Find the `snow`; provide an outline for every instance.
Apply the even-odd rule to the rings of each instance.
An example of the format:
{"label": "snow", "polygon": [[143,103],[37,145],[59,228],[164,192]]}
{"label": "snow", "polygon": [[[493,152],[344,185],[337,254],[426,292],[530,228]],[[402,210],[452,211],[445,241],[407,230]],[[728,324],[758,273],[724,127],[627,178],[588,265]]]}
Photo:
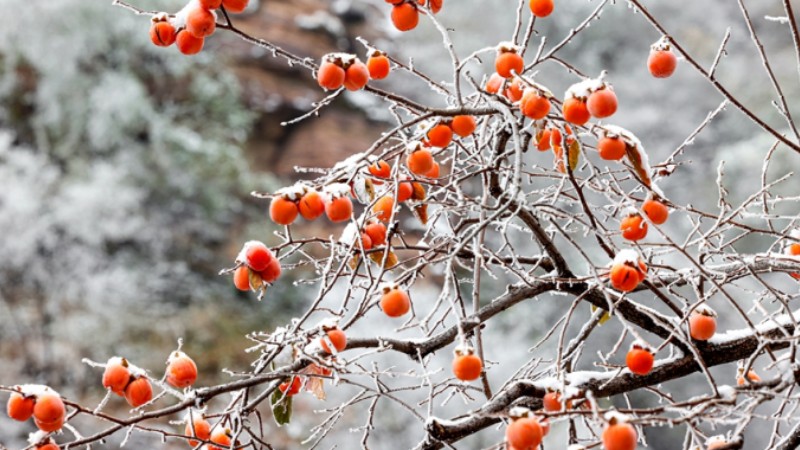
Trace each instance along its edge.
{"label": "snow", "polygon": [[324,192],[329,194],[331,197],[335,198],[344,197],[349,195],[351,191],[350,185],[343,183],[334,183],[324,187]]}
{"label": "snow", "polygon": [[736,389],[729,385],[722,385],[717,388],[717,390],[724,399],[732,401],[736,399],[737,393]]}
{"label": "snow", "polygon": [[235,260],[236,264],[237,263],[245,264],[247,260],[247,253],[250,248],[254,246],[260,246],[267,247],[263,242],[255,240],[251,240],[244,243],[242,247]]}
{"label": "snow", "polygon": [[604,88],[611,87],[600,77],[596,78],[590,78],[574,84],[569,87],[565,92],[564,99],[573,98],[585,99],[593,92]]}
{"label": "snow", "polygon": [[628,263],[633,265],[637,265],[641,258],[636,250],[630,249],[623,249],[618,252],[615,257],[613,261],[614,264],[623,264]]}
{"label": "snow", "polygon": [[276,191],[276,196],[282,196],[290,200],[296,201],[300,200],[303,195],[311,189],[306,183],[302,182],[298,182],[292,185],[282,188]]}
{"label": "snow", "polygon": [[509,41],[504,41],[499,43],[496,47],[498,53],[513,51],[513,52],[520,53],[523,48]]}
{"label": "snow", "polygon": [[613,410],[611,410],[604,414],[604,419],[608,422],[614,421],[617,423],[626,423],[630,421],[630,417],[627,415]]}

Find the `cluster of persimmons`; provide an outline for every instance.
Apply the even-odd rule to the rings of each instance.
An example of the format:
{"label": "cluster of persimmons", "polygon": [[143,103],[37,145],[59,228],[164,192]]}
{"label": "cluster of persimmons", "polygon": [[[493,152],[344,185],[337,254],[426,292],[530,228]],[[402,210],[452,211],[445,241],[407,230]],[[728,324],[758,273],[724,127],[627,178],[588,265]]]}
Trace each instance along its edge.
{"label": "cluster of persimmons", "polygon": [[217,15],[215,11],[222,8],[229,13],[242,13],[248,5],[249,0],[190,0],[179,12],[174,15],[163,13],[153,17],[150,32],[151,41],[157,46],[168,47],[175,44],[179,51],[186,55],[193,55],[199,53],[204,47],[205,39],[213,34],[216,30]]}

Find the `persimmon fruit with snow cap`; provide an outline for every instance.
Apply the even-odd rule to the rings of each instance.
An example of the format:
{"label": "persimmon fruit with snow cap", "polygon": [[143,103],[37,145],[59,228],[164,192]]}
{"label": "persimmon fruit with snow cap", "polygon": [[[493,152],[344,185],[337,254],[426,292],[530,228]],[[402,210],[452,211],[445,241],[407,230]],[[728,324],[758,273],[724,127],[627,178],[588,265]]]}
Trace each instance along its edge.
{"label": "persimmon fruit with snow cap", "polygon": [[562,113],[565,121],[578,125],[583,125],[588,122],[591,116],[586,104],[583,100],[572,97],[564,100],[562,107]]}
{"label": "persimmon fruit with snow cap", "polygon": [[102,384],[104,388],[109,389],[118,395],[123,395],[125,389],[130,381],[131,374],[129,373],[127,360],[123,358],[110,358],[106,364],[102,378]]}
{"label": "persimmon fruit with snow cap", "polygon": [[523,417],[512,421],[506,428],[506,440],[514,449],[521,450],[535,450],[541,443],[543,436],[543,431],[539,422],[536,418],[530,417]]}
{"label": "persimmon fruit with snow cap", "polygon": [[621,160],[626,154],[626,144],[620,137],[614,137],[604,136],[598,141],[597,148],[599,156],[605,160]]}
{"label": "persimmon fruit with snow cap", "polygon": [[509,78],[516,74],[521,74],[524,69],[524,60],[516,51],[508,49],[503,49],[501,48],[495,60],[495,68],[497,73],[504,78]]}
{"label": "persimmon fruit with snow cap", "polygon": [[[347,345],[347,338],[345,333],[341,329],[337,328],[331,329],[326,331],[327,337],[333,345],[337,352],[341,352],[344,351]],[[325,338],[320,338],[320,344],[324,351],[328,353],[332,353],[332,352]]]}
{"label": "persimmon fruit with snow cap", "polygon": [[19,421],[26,421],[32,417],[34,410],[35,402],[35,398],[31,396],[26,396],[20,393],[14,392],[9,398],[7,404],[7,413],[10,418]]}
{"label": "persimmon fruit with snow cap", "polygon": [[402,316],[409,312],[411,303],[408,295],[405,291],[398,288],[385,289],[380,301],[381,308],[387,316],[394,318]]}
{"label": "persimmon fruit with snow cap", "polygon": [[699,341],[707,341],[713,337],[717,328],[717,322],[714,312],[710,308],[704,307],[700,307],[691,312],[689,322],[690,334],[693,339]]}
{"label": "persimmon fruit with snow cap", "polygon": [[344,84],[345,88],[351,91],[356,91],[361,89],[366,86],[370,78],[369,71],[366,65],[357,59],[345,70],[345,77]]}
{"label": "persimmon fruit with snow cap", "polygon": [[678,61],[676,55],[670,50],[654,50],[650,52],[647,62],[649,71],[654,78],[666,78],[671,76],[675,72]]}
{"label": "persimmon fruit with snow cap", "polygon": [[534,120],[538,120],[547,116],[551,106],[547,98],[535,89],[526,89],[523,93],[519,106],[523,115]]}
{"label": "persimmon fruit with snow cap", "polygon": [[36,399],[33,411],[33,417],[38,421],[45,423],[52,423],[59,420],[63,420],[66,414],[66,409],[62,399],[59,395],[53,392],[45,392],[37,396]]}
{"label": "persimmon fruit with snow cap", "polygon": [[245,263],[253,270],[257,272],[264,270],[274,258],[274,257],[268,247],[263,243],[255,241],[252,241],[247,244],[247,248],[245,252]]}
{"label": "persimmon fruit with snow cap", "polygon": [[626,365],[631,372],[638,375],[645,375],[649,374],[653,367],[654,363],[654,354],[647,348],[638,344],[634,344],[627,354],[626,357]]}
{"label": "persimmon fruit with snow cap", "polygon": [[149,34],[154,45],[162,47],[170,47],[176,40],[176,31],[174,26],[167,21],[158,21],[152,23]]}
{"label": "persimmon fruit with snow cap", "polygon": [[325,56],[317,71],[317,81],[320,87],[329,90],[336,90],[342,87],[345,81],[346,73],[344,69],[338,64],[332,61],[327,60]]}
{"label": "persimmon fruit with snow cap", "polygon": [[320,193],[312,189],[304,193],[298,203],[298,211],[303,218],[307,220],[312,221],[324,214],[325,208],[324,201]]}
{"label": "persimmon fruit with snow cap", "polygon": [[283,196],[275,196],[270,203],[269,215],[273,222],[280,225],[288,225],[292,224],[299,214],[298,206],[296,202]]}
{"label": "persimmon fruit with snow cap", "polygon": [[460,347],[455,350],[455,356],[452,363],[452,370],[455,377],[460,380],[469,382],[478,379],[483,369],[483,364],[481,359],[476,355],[474,353],[473,349],[466,347]]}
{"label": "persimmon fruit with snow cap", "polygon": [[609,87],[605,87],[605,88],[594,91],[589,96],[586,103],[586,107],[591,115],[597,118],[604,118],[612,116],[616,111],[618,106],[617,97],[613,90]]}
{"label": "persimmon fruit with snow cap", "polygon": [[196,364],[189,356],[182,352],[174,352],[171,356],[168,362],[166,377],[166,381],[171,385],[177,388],[182,389],[191,386],[196,382],[198,375],[198,370]]}
{"label": "persimmon fruit with snow cap", "polygon": [[604,450],[635,450],[637,445],[637,434],[635,428],[630,424],[626,422],[613,421],[607,425],[602,434],[602,439]]}
{"label": "persimmon fruit with snow cap", "polygon": [[197,7],[190,10],[186,17],[186,30],[196,37],[199,38],[204,38],[213,34],[216,26],[216,18],[215,14],[207,9],[201,7]]}
{"label": "persimmon fruit with snow cap", "polygon": [[352,202],[349,197],[345,196],[331,198],[330,201],[326,203],[325,208],[326,214],[329,220],[335,223],[341,222],[349,220],[353,212],[353,207]]}

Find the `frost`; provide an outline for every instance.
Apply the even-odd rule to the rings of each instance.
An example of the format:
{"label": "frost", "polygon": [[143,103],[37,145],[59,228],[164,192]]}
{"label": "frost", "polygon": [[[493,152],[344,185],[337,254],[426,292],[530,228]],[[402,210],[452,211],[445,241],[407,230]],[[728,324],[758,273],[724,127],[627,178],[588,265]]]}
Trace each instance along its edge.
{"label": "frost", "polygon": [[641,259],[637,251],[632,249],[623,249],[617,253],[613,261],[614,264],[623,264],[628,263],[633,265],[637,265],[640,259]]}
{"label": "frost", "polygon": [[723,385],[716,388],[722,398],[732,401],[736,399],[737,394],[736,389],[729,385]]}
{"label": "frost", "polygon": [[786,16],[771,16],[767,15],[763,17],[765,20],[782,24],[789,24],[790,22],[788,17]]}
{"label": "frost", "polygon": [[350,185],[343,183],[333,183],[335,184],[328,185],[324,187],[324,191],[332,196],[332,197],[337,198],[346,196],[350,194],[351,190]]}
{"label": "frost", "polygon": [[593,92],[608,86],[606,82],[600,77],[598,78],[590,78],[574,84],[567,89],[564,95],[564,99],[573,98],[580,98],[585,99]]}

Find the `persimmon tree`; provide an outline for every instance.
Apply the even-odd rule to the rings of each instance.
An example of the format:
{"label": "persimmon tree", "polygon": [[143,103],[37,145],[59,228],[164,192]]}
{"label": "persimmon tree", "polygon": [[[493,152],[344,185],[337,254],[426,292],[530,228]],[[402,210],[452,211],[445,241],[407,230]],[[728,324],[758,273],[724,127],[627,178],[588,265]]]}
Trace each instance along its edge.
{"label": "persimmon tree", "polygon": [[[182,440],[194,448],[279,448],[264,429],[265,412],[281,425],[290,422],[296,403],[324,399],[326,390],[353,387],[355,394],[332,409],[305,436],[308,447],[320,447],[335,429],[348,426],[343,417],[362,416],[360,447],[369,448],[377,417],[397,409],[416,423],[420,449],[456,448],[461,440],[486,432],[496,449],[595,448],[626,450],[648,446],[648,429],[681,426],[686,437],[669,448],[746,449],[746,431],[756,418],[772,422],[768,448],[788,449],[800,446],[796,314],[793,307],[800,277],[800,226],[796,215],[776,212],[795,207],[799,198],[777,195],[776,185],[795,182],[791,174],[771,180],[768,171],[773,154],[784,151],[800,162],[800,137],[788,103],[743,1],[738,4],[775,94],[774,106],[785,123],[773,126],[734,96],[716,76],[729,37],[725,36],[713,61],[700,61],[638,0],[627,3],[663,37],[653,44],[630,43],[652,75],[652,96],[670,95],[658,85],[677,70],[696,71],[724,98],[678,149],[659,162],[649,159],[646,137],[613,124],[615,112],[627,106],[616,96],[611,74],[589,75],[559,56],[610,4],[603,0],[564,37],[533,43],[537,25],[560,9],[548,0],[520,0],[507,42],[491,42],[469,54],[456,53],[449,30],[436,19],[459,2],[391,0],[382,5],[398,30],[412,33],[420,21],[432,21],[449,56],[452,78],[443,83],[364,39],[362,55],[332,53],[315,62],[238,29],[234,14],[246,10],[247,0],[192,0],[178,12],[154,12],[117,0],[121,12],[149,17],[152,43],[195,55],[214,33],[230,32],[292,65],[304,68],[328,94],[293,122],[312,119],[351,91],[363,91],[382,101],[395,120],[377,141],[331,168],[273,193],[252,193],[269,204],[269,220],[284,227],[275,235],[244,243],[234,262],[220,262],[222,274],[268,309],[272,283],[281,283],[284,271],[298,271],[316,293],[305,313],[280,328],[249,333],[252,367],[231,374],[233,381],[207,386],[193,359],[179,348],[166,357],[166,373],[139,367],[119,354],[89,365],[97,369],[97,389],[108,390],[100,405],[82,405],[58,394],[55,386],[23,385],[0,387],[10,394],[6,409],[11,419],[33,422],[40,431],[31,435],[30,448],[76,448],[100,445],[113,434],[151,433],[165,440]],[[686,168],[686,146],[725,110],[735,110],[773,141],[749,176],[762,180],[759,188],[738,202],[730,197],[723,165],[716,173],[718,209],[706,210],[670,200],[672,192],[690,187],[670,182],[673,174]],[[502,315],[514,315],[523,303],[555,303],[560,316],[501,379],[492,355],[507,351],[502,335],[486,333]],[[376,82],[402,72],[427,94],[409,99]],[[563,95],[554,94],[537,70],[547,65],[559,66],[573,82]],[[701,385],[702,394],[686,398],[676,396],[662,384],[683,378]],[[800,68],[800,36],[791,3],[784,0],[786,38],[793,40]],[[331,222],[332,236],[305,235],[295,226],[299,220]],[[394,326],[375,335],[358,335],[359,325],[386,315]],[[616,343],[594,355],[593,337],[609,328],[617,331]],[[438,415],[438,407],[458,396],[468,405],[452,418]],[[129,417],[112,416],[103,409],[120,396],[133,408]],[[740,244],[766,239],[773,243],[755,252],[740,252]],[[407,372],[394,369],[392,356],[404,355],[416,368]],[[437,279],[439,295],[419,288],[425,278]],[[419,98],[440,96],[446,107],[429,106]],[[487,284],[506,286],[499,295],[490,295]],[[566,434],[548,436],[551,427],[564,425]],[[732,366],[726,378],[711,368]],[[452,354],[451,364],[440,364],[442,354]],[[515,326],[526,327],[528,318],[519,316]],[[77,423],[97,423],[85,431]]]}

